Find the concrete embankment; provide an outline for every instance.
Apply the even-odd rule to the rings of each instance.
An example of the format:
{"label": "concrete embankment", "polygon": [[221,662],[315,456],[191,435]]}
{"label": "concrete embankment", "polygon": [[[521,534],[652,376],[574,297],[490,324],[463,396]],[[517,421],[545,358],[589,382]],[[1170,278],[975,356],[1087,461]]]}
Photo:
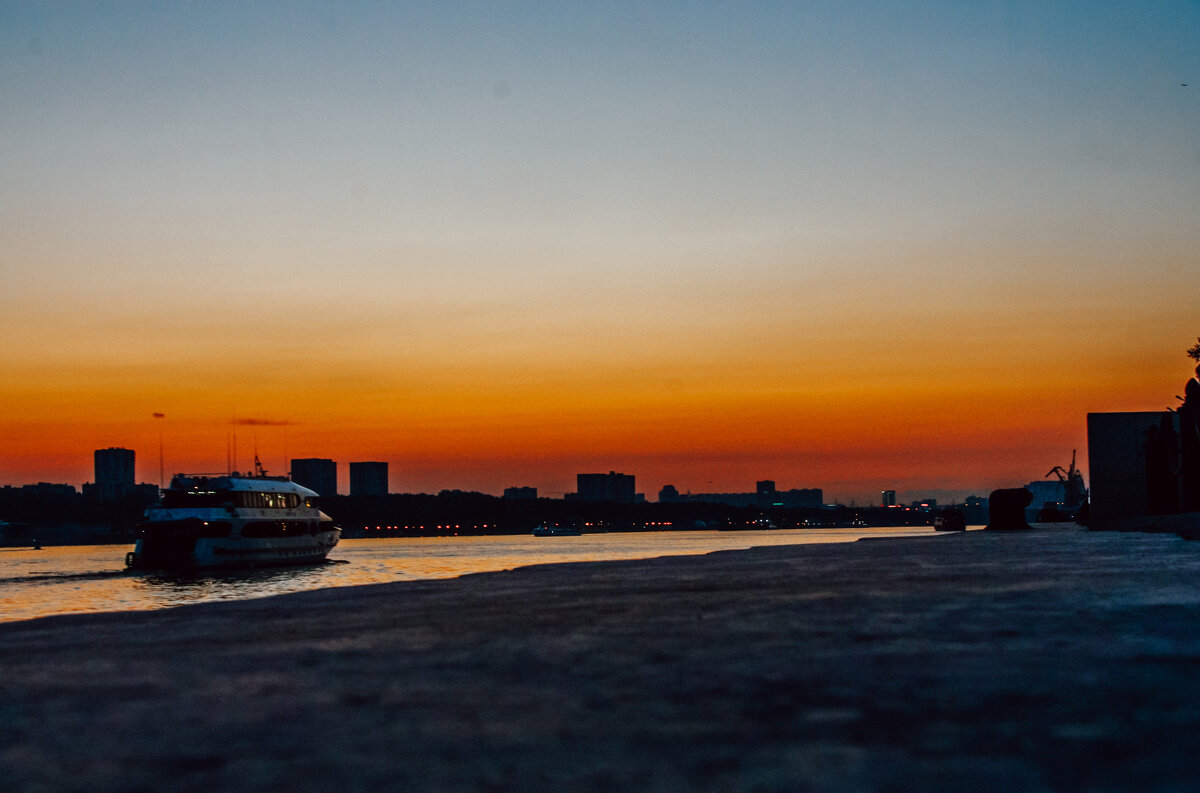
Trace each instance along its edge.
{"label": "concrete embankment", "polygon": [[389,790],[606,791],[1195,790],[1200,781],[1200,546],[1169,535],[1096,533],[1060,528],[1013,533],[982,532],[832,546],[791,546],[652,560],[546,566],[449,580],[400,583],[148,612],[52,618],[0,625],[0,788],[9,791],[368,791]]}

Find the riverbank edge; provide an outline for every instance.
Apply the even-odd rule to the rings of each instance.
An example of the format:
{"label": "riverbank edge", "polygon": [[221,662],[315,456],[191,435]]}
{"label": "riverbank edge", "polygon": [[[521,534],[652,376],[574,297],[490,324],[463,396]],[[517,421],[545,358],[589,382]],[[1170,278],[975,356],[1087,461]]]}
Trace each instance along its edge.
{"label": "riverbank edge", "polygon": [[[538,565],[502,572],[294,593],[247,601],[205,603],[159,611],[56,616],[0,625],[0,701],[6,702],[0,768],[23,790],[168,790],[369,789],[386,783],[411,789],[750,790],[776,789],[1183,790],[1200,772],[1200,700],[1191,659],[1200,657],[1200,556],[1195,545],[1167,535],[1089,532],[1076,527],[1015,532],[973,532],[844,544],[780,546],[651,559]],[[280,750],[303,744],[302,756]]]}

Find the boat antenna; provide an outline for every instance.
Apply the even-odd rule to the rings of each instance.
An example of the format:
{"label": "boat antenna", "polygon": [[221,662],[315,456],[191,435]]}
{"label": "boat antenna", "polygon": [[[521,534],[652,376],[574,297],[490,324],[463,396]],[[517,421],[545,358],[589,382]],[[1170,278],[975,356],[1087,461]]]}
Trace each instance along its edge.
{"label": "boat antenna", "polygon": [[230,466],[230,475],[237,474],[237,429],[238,424],[236,407],[232,408],[231,422],[230,420],[232,443],[232,462]]}

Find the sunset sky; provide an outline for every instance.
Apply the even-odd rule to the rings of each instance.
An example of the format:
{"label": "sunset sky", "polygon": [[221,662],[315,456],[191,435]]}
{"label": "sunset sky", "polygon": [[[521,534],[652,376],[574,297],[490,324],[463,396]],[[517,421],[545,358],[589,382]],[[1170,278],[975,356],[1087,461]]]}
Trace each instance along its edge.
{"label": "sunset sky", "polygon": [[1192,2],[463,2],[0,3],[0,484],[90,481],[93,449],[119,445],[137,450],[139,479],[157,483],[161,433],[167,471],[224,471],[232,431],[245,469],[255,448],[274,474],[293,456],[337,459],[344,492],[350,460],[388,460],[395,492],[535,486],[546,496],[574,490],[576,472],[625,471],[652,500],[664,483],[695,492],[753,490],[757,478],[872,503],[880,491],[980,493],[1037,479],[1079,449],[1086,474],[1085,417],[1089,411],[1154,410],[1174,403],[1192,369],[1185,353],[1200,331],[1200,4]]}

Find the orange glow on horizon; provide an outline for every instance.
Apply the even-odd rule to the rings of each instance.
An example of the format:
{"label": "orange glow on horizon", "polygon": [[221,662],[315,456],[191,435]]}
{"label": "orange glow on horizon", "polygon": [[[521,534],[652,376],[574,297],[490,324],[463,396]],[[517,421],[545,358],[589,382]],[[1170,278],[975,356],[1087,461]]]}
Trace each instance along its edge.
{"label": "orange glow on horizon", "polygon": [[321,378],[305,388],[309,372],[250,380],[254,387],[232,388],[218,399],[196,385],[213,370],[184,371],[170,366],[133,373],[127,382],[104,376],[68,389],[59,377],[10,380],[3,393],[9,412],[1,421],[8,448],[2,475],[10,484],[54,480],[78,484],[91,478],[91,450],[108,446],[135,448],[142,480],[158,481],[158,434],[163,434],[167,470],[225,470],[229,445],[236,442],[238,468],[249,469],[255,447],[268,469],[280,474],[290,457],[329,457],[343,464],[362,459],[390,461],[394,490],[410,492],[457,488],[497,493],[508,485],[534,485],[546,493],[571,491],[575,472],[621,470],[638,475],[639,488],[653,498],[663,483],[698,492],[750,490],[758,478],[774,478],[780,487],[821,487],[830,495],[863,496],[879,489],[947,488],[984,490],[1034,479],[1078,449],[1084,455],[1085,414],[1091,410],[1158,409],[1170,365],[1114,373],[1107,367],[1061,372],[1051,365],[1026,366],[1037,380],[1003,379],[986,366],[930,366],[867,373],[817,368],[807,376],[751,361],[698,375],[681,366],[635,366],[519,373],[425,369],[415,377],[346,369],[344,378]]}

